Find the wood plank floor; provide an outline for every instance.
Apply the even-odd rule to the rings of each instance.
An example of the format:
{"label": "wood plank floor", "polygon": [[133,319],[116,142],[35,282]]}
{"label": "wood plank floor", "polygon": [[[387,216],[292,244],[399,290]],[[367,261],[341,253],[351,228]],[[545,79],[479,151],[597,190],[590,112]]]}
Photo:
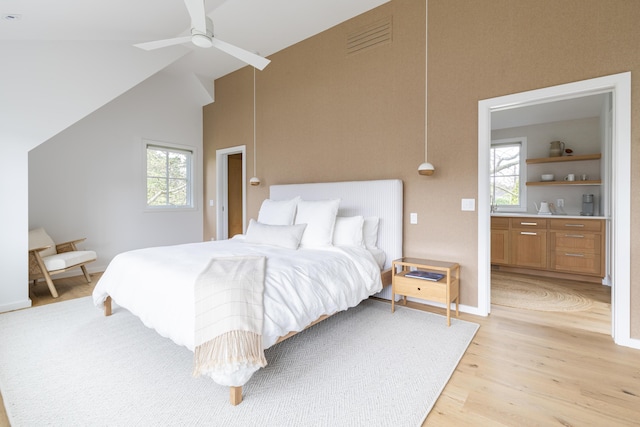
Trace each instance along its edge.
{"label": "wood plank floor", "polygon": [[[610,335],[610,301],[609,288],[598,285],[549,279],[559,287],[568,286],[575,292],[581,292],[594,300],[593,306],[586,312],[541,312],[493,305],[491,316],[485,318],[461,313],[460,318],[478,323],[482,326],[423,426],[631,426],[640,424],[640,351],[616,346]],[[93,275],[93,285],[83,283],[82,277],[55,280],[61,297],[55,300],[51,298],[45,285],[38,285],[34,291],[34,306],[89,295],[99,275]],[[411,307],[443,314],[443,309],[408,302]],[[9,426],[4,407],[0,402],[0,426]]]}

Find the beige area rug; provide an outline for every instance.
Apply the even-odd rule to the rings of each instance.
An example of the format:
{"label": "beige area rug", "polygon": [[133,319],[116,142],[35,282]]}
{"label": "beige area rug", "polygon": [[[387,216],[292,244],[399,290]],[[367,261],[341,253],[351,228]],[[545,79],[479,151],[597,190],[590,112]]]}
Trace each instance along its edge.
{"label": "beige area rug", "polygon": [[572,312],[589,310],[594,302],[589,298],[568,288],[564,288],[545,279],[532,276],[502,274],[492,271],[491,286],[491,303],[496,305],[540,311],[557,312]]}
{"label": "beige area rug", "polygon": [[88,297],[0,315],[0,388],[12,427],[33,426],[375,426],[419,426],[434,405],[478,329],[477,324],[454,318],[448,328],[443,316],[403,307],[391,313],[390,303],[368,300],[345,312],[340,313],[265,351],[268,366],[256,372],[244,389],[244,401],[236,407],[229,405],[229,390],[204,377],[192,378],[193,353],[160,336],[127,311],[115,306],[113,316],[104,317]]}

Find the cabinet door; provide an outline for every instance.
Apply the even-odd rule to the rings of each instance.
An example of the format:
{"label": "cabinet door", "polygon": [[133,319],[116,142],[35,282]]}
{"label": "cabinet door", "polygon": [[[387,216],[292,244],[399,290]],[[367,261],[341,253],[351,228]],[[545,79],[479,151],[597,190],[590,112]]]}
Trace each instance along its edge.
{"label": "cabinet door", "polygon": [[511,230],[511,264],[520,267],[547,269],[547,231],[535,230]]}
{"label": "cabinet door", "polygon": [[491,264],[500,264],[505,265],[509,264],[509,230],[491,230]]}

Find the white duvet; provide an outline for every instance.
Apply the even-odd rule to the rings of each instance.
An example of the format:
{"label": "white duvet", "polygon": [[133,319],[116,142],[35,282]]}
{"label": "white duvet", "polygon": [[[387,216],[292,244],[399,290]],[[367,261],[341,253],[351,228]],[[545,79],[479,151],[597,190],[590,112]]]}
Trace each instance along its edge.
{"label": "white duvet", "polygon": [[94,289],[93,298],[95,306],[102,307],[107,296],[111,296],[114,302],[140,318],[145,325],[178,344],[194,350],[194,282],[211,259],[218,256],[263,255],[267,257],[265,280],[263,342],[265,348],[270,347],[282,336],[292,331],[300,331],[320,316],[348,309],[382,289],[379,265],[365,248],[349,247],[329,247],[325,249],[285,249],[272,246],[245,243],[242,235],[233,239],[136,250],[117,255],[111,262]]}

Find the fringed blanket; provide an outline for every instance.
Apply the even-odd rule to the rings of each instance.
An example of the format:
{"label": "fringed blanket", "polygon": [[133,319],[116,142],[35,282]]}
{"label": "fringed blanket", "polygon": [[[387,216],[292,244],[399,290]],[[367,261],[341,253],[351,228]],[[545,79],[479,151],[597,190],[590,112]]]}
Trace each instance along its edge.
{"label": "fringed blanket", "polygon": [[195,359],[194,376],[205,375],[212,377],[216,382],[229,386],[242,386],[256,370],[267,365],[262,344],[264,282],[266,258],[262,256],[238,256],[213,259],[197,278],[195,285]]}

